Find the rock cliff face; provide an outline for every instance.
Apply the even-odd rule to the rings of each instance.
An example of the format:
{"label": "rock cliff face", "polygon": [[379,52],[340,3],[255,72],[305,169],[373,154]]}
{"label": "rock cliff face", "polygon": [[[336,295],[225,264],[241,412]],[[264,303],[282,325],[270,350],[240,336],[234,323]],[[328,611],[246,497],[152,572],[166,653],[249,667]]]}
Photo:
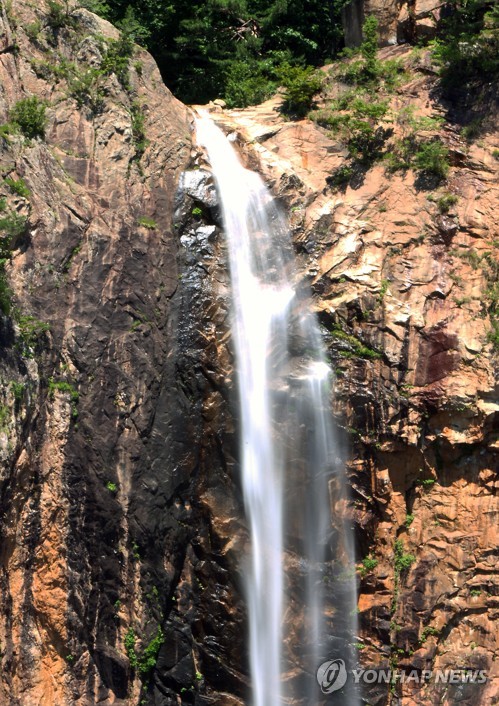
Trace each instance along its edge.
{"label": "rock cliff face", "polygon": [[[198,150],[192,148],[189,112],[165,88],[153,61],[144,51],[123,46],[115,29],[84,10],[62,13],[16,1],[2,5],[0,32],[0,123],[9,124],[15,103],[31,94],[47,101],[45,139],[28,139],[9,126],[0,131],[2,234],[13,233],[11,259],[4,265],[12,301],[0,318],[0,500],[1,524],[0,587],[1,703],[11,706],[220,704],[234,706],[244,703],[248,686],[240,573],[247,540],[238,484],[229,323],[228,275],[214,187]],[[273,102],[255,110],[214,116],[240,135],[241,151],[262,171],[289,212],[303,276],[308,279],[337,371],[337,417],[352,441],[349,464],[360,557],[370,555],[376,565],[360,577],[361,659],[366,665],[469,666],[487,670],[491,680],[469,696],[435,688],[392,696],[388,687],[367,696],[371,704],[492,703],[497,696],[497,488],[498,408],[486,297],[494,253],[494,171],[490,136],[467,150],[449,123],[445,133],[455,159],[448,186],[460,198],[442,215],[409,175],[388,179],[380,166],[369,171],[360,187],[334,193],[326,180],[345,157],[342,146],[310,122],[285,123]],[[397,93],[396,101],[431,105],[429,79],[423,78]]]}
{"label": "rock cliff face", "polygon": [[[119,35],[114,28],[83,10],[58,18],[20,2],[2,6],[0,70],[0,121],[6,124],[15,102],[31,94],[47,101],[46,140],[29,140],[14,132],[1,138],[0,155],[5,214],[26,218],[6,270],[12,293],[12,315],[1,319],[1,529],[1,620],[2,672],[0,701],[4,704],[44,704],[139,703],[140,679],[146,683],[160,647],[175,649],[174,665],[184,659],[182,686],[197,685],[191,647],[182,654],[171,633],[186,631],[177,590],[194,533],[201,532],[200,507],[192,504],[202,451],[193,444],[200,430],[189,415],[203,395],[198,361],[190,367],[187,349],[182,360],[175,353],[188,303],[179,278],[179,237],[173,234],[174,199],[180,174],[190,162],[190,128],[186,109],[165,88],[152,58],[137,49],[120,81],[113,70],[95,76]],[[22,195],[12,193],[8,177],[26,185]],[[148,144],[140,144],[142,119]]]}
{"label": "rock cliff face", "polygon": [[[491,289],[497,284],[497,226],[493,215],[497,200],[497,161],[492,154],[497,134],[490,123],[477,143],[468,144],[435,92],[435,78],[417,74],[397,90],[391,104],[395,112],[411,106],[418,114],[444,117],[443,135],[453,163],[445,186],[424,185],[412,171],[390,174],[384,165],[375,165],[342,189],[331,187],[330,175],[349,158],[342,142],[310,121],[285,122],[277,110],[279,99],[242,111],[215,112],[216,119],[239,136],[251,163],[260,169],[288,210],[303,275],[309,282],[337,374],[335,402],[339,423],[351,438],[350,473],[360,558],[368,557],[360,571],[361,662],[365,667],[407,670],[469,668],[486,670],[490,681],[481,685],[377,687],[365,690],[369,704],[495,703],[499,695],[496,628],[498,583],[497,546],[499,401],[497,383],[497,352],[490,341]],[[384,49],[380,58],[411,59],[409,49]],[[449,207],[440,200],[443,193],[453,202]]]}
{"label": "rock cliff face", "polygon": [[343,10],[343,22],[345,34],[345,42],[347,47],[358,46],[362,40],[362,25],[365,18],[370,15],[374,15],[378,19],[380,28],[380,45],[382,46],[433,39],[441,27],[441,22],[451,10],[449,3],[432,0],[403,0],[399,2],[392,0],[351,0]]}

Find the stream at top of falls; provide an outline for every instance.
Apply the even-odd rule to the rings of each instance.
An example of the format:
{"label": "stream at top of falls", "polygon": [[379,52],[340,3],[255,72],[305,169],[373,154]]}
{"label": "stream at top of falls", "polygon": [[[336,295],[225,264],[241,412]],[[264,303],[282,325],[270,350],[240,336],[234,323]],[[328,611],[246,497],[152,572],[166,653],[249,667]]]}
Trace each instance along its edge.
{"label": "stream at top of falls", "polygon": [[246,169],[224,133],[207,116],[196,120],[197,143],[205,149],[212,168],[221,205],[224,230],[228,245],[232,304],[232,331],[239,398],[240,466],[244,505],[252,546],[244,574],[244,591],[247,613],[252,706],[282,706],[289,703],[315,706],[328,703],[356,706],[360,703],[349,678],[344,684],[347,669],[355,667],[355,644],[357,629],[353,534],[346,517],[347,493],[344,465],[332,416],[332,373],[326,361],[324,346],[308,292],[299,285],[289,229],[286,220],[259,175]]}

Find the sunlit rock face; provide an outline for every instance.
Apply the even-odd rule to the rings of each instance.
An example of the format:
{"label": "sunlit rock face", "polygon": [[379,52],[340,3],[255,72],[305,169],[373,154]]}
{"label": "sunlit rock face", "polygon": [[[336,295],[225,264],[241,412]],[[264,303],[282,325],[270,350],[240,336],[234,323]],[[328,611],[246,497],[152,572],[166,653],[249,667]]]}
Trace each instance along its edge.
{"label": "sunlit rock face", "polygon": [[[338,420],[350,442],[349,470],[353,492],[353,511],[358,529],[358,559],[375,558],[359,571],[360,661],[366,667],[407,670],[467,668],[486,671],[489,679],[482,684],[417,686],[410,682],[396,688],[398,704],[458,703],[487,703],[497,695],[497,534],[497,460],[499,413],[496,354],[489,338],[491,327],[487,292],[492,280],[488,260],[497,266],[495,209],[497,164],[493,157],[493,131],[477,143],[466,145],[456,129],[447,125],[443,134],[451,155],[452,167],[445,186],[422,189],[412,172],[388,175],[382,163],[367,170],[360,181],[337,191],[328,184],[328,176],[348,158],[344,146],[310,121],[286,122],[278,111],[278,98],[255,108],[213,114],[217,121],[238,136],[250,164],[257,165],[288,209],[305,280],[309,283],[337,373],[335,406]],[[398,90],[393,105],[397,111],[410,103],[417,110],[440,112],[440,105],[429,98],[435,82],[422,75]],[[389,686],[375,685],[364,690],[369,703],[388,704]],[[457,194],[456,203],[443,215],[435,202],[443,190]],[[381,55],[405,59],[410,50],[388,48]]]}
{"label": "sunlit rock face", "polygon": [[366,16],[374,15],[379,23],[379,40],[380,46],[402,44],[407,42],[426,41],[435,38],[443,20],[448,16],[450,10],[449,4],[440,2],[436,0],[421,0],[396,2],[392,0],[352,0],[343,9],[342,13],[346,47],[356,47],[362,42],[362,25]]}

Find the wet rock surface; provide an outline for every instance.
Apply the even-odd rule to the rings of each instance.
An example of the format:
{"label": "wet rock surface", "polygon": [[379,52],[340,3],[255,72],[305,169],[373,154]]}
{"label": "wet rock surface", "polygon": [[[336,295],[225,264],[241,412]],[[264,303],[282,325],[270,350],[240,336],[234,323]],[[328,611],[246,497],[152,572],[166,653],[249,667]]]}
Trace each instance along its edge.
{"label": "wet rock surface", "polygon": [[[0,164],[4,175],[23,181],[30,194],[16,196],[2,179],[0,190],[8,212],[27,218],[5,270],[12,293],[11,316],[0,316],[2,397],[0,401],[1,582],[0,639],[2,650],[0,701],[7,706],[117,704],[238,703],[246,688],[237,544],[245,538],[232,480],[233,432],[225,393],[232,363],[227,348],[227,273],[215,221],[216,201],[209,173],[196,168],[191,152],[191,116],[167,90],[151,57],[136,46],[125,82],[112,73],[98,76],[99,107],[91,93],[78,100],[73,77],[57,76],[50,69],[71,61],[79,80],[91,66],[98,69],[111,41],[120,35],[112,26],[83,10],[74,10],[63,27],[52,29],[48,10],[16,1],[0,20],[2,39],[15,38],[17,49],[0,54],[0,123],[7,123],[14,103],[30,94],[48,102],[45,139],[28,139],[17,133],[0,138]],[[223,378],[212,362],[220,354]]]}

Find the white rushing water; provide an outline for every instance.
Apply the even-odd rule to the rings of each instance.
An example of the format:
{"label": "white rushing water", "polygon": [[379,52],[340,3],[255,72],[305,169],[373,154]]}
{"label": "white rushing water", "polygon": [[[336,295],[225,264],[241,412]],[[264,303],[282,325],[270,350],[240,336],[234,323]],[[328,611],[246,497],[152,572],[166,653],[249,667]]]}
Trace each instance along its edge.
{"label": "white rushing water", "polygon": [[[280,706],[293,697],[310,706],[321,702],[315,673],[322,660],[344,657],[355,632],[355,589],[351,569],[353,555],[350,535],[341,517],[334,517],[346,503],[341,463],[332,428],[330,387],[331,373],[325,359],[320,333],[306,298],[297,286],[293,250],[286,222],[259,176],[243,167],[225,135],[207,117],[196,120],[197,140],[206,150],[216,181],[228,244],[233,304],[233,333],[240,404],[241,465],[245,508],[251,537],[251,560],[246,572],[245,589],[249,626],[249,645],[253,706]],[[337,582],[333,606],[325,612],[323,586]],[[343,689],[341,703],[345,706],[356,706],[356,697]],[[299,663],[305,679],[291,678]],[[324,620],[324,613],[333,614],[333,623]],[[335,628],[334,614],[342,626]]]}

